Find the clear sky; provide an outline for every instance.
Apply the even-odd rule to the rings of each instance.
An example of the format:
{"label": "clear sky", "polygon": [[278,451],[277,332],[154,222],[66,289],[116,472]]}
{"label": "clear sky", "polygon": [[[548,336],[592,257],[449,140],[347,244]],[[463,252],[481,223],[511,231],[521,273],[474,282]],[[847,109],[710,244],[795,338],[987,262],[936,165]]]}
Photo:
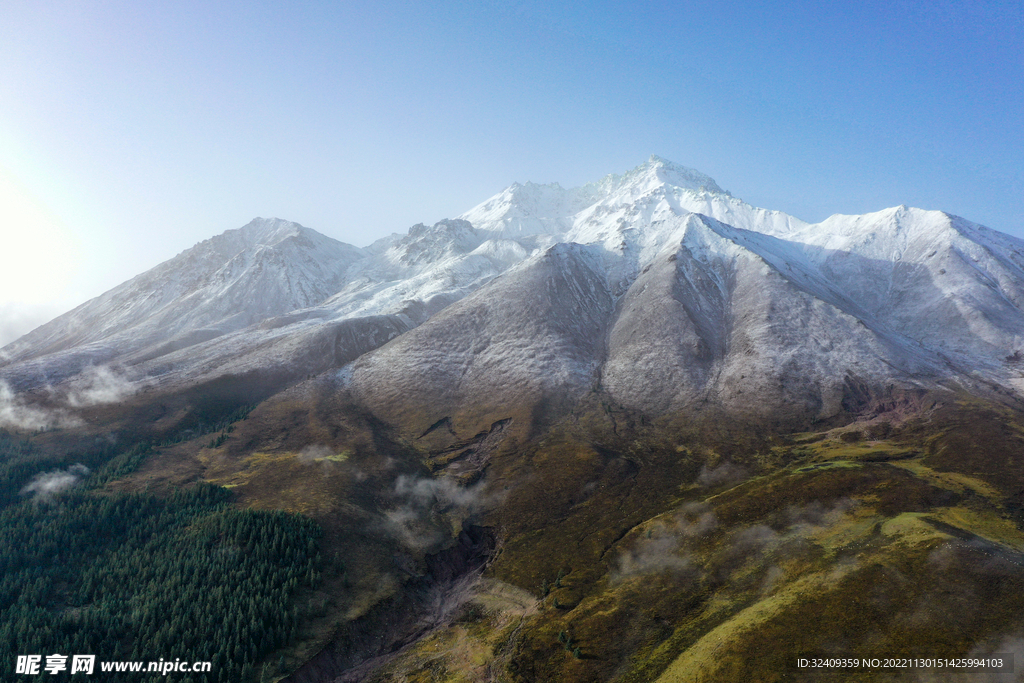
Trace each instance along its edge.
{"label": "clear sky", "polygon": [[460,214],[515,181],[558,182],[567,187],[633,168],[653,153],[705,172],[739,198],[816,222],[834,213],[861,213],[901,204],[944,210],[1024,238],[1024,2],[919,0],[809,2],[479,1],[197,2],[3,0],[0,4],[0,344],[217,233],[259,216],[288,218],[360,247],[388,233]]}

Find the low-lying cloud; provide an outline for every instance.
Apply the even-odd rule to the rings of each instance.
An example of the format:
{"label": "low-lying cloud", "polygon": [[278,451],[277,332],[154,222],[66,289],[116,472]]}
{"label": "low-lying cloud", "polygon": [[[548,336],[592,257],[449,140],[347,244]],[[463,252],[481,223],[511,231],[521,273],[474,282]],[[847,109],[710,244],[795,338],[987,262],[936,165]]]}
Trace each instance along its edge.
{"label": "low-lying cloud", "polygon": [[398,496],[406,498],[413,504],[426,507],[438,505],[443,508],[456,507],[461,508],[469,512],[476,512],[485,501],[482,482],[470,487],[462,487],[452,480],[410,477],[406,475],[401,475],[396,479],[395,492]]}
{"label": "low-lying cloud", "polygon": [[409,548],[424,549],[443,543],[451,529],[495,502],[494,498],[486,494],[482,482],[469,487],[464,487],[449,479],[438,479],[401,475],[396,478],[393,492],[400,504],[395,508],[384,513],[384,528],[388,534],[398,539]]}
{"label": "low-lying cloud", "polygon": [[[17,395],[7,382],[0,380],[0,428],[5,428],[36,431],[80,426],[84,422],[68,408],[80,408],[117,402],[137,392],[139,385],[128,380],[123,373],[109,366],[89,366],[66,384],[48,388],[49,396],[47,400],[50,405],[29,404],[22,396]],[[58,403],[58,407],[51,406]]]}
{"label": "low-lying cloud", "polygon": [[702,487],[707,488],[716,487],[722,485],[738,483],[748,477],[748,473],[746,469],[730,462],[723,462],[716,468],[709,468],[706,464],[702,466],[701,470],[697,478],[697,484]]}
{"label": "low-lying cloud", "polygon": [[137,386],[127,379],[123,374],[108,366],[89,366],[84,370],[72,381],[67,394],[67,401],[70,406],[77,408],[118,402],[131,395],[137,391]]}
{"label": "low-lying cloud", "polygon": [[612,580],[621,580],[628,577],[645,574],[670,573],[675,574],[698,573],[699,569],[686,546],[689,542],[703,538],[714,531],[718,525],[718,520],[708,505],[701,503],[689,503],[680,508],[675,514],[651,527],[645,536],[619,555],[612,573]]}
{"label": "low-lying cloud", "polygon": [[75,464],[65,470],[55,470],[38,474],[19,492],[24,496],[31,496],[34,501],[49,502],[58,494],[75,486],[86,476],[90,473],[89,468],[81,464]]}
{"label": "low-lying cloud", "polygon": [[829,526],[837,522],[846,514],[855,507],[854,501],[847,498],[841,498],[828,507],[818,501],[814,501],[806,505],[788,507],[786,511],[786,521],[791,533],[799,533],[808,532],[816,528]]}
{"label": "low-lying cloud", "polygon": [[80,425],[82,421],[66,410],[58,408],[52,409],[28,405],[18,396],[14,392],[6,382],[0,379],[0,428],[8,428],[37,431],[63,427],[71,427]]}
{"label": "low-lying cloud", "polygon": [[[752,562],[775,562],[780,558],[806,552],[809,542],[808,537],[818,529],[837,523],[855,505],[849,499],[841,499],[829,507],[817,502],[787,508],[772,525],[758,523],[729,531],[720,529],[719,521],[710,506],[705,503],[687,503],[672,515],[658,521],[618,557],[611,576],[614,581],[637,575],[663,573],[685,573],[693,577],[705,575],[724,582],[736,571]],[[764,588],[770,591],[782,578],[783,572],[769,563],[765,569]],[[709,547],[705,542],[715,534],[721,536]],[[707,562],[700,560],[700,555],[704,555]]]}
{"label": "low-lying cloud", "polygon": [[613,575],[613,579],[621,579],[633,575],[660,573],[683,573],[693,568],[693,562],[689,553],[685,551],[679,538],[672,536],[659,534],[658,536],[643,540],[619,556]]}
{"label": "low-lying cloud", "polygon": [[310,461],[321,460],[325,458],[331,457],[334,453],[333,449],[321,444],[311,444],[304,447],[299,453],[299,458],[303,460]]}

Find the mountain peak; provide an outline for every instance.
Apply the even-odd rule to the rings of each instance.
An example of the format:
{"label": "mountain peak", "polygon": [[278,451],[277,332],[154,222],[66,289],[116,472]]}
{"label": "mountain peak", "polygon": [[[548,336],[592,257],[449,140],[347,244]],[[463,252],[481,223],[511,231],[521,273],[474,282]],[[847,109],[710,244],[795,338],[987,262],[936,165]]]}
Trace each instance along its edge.
{"label": "mountain peak", "polygon": [[711,177],[697,170],[677,164],[657,155],[651,155],[646,162],[622,174],[611,174],[580,189],[598,196],[607,196],[623,191],[647,193],[660,186],[671,186],[694,192],[706,191],[716,194],[729,195]]}
{"label": "mountain peak", "polygon": [[561,194],[565,193],[565,189],[557,182],[549,183],[537,183],[530,181],[524,183],[514,182],[502,192],[511,196],[538,196],[544,194]]}
{"label": "mountain peak", "polygon": [[657,155],[652,154],[650,158],[643,164],[627,174],[654,176],[663,183],[695,191],[703,189],[711,192],[724,194],[725,193],[713,178],[695,169],[680,165]]}
{"label": "mountain peak", "polygon": [[271,245],[291,236],[296,235],[307,228],[297,223],[279,218],[268,218],[256,217],[244,226],[238,229],[238,233],[249,244],[256,245],[260,244]]}

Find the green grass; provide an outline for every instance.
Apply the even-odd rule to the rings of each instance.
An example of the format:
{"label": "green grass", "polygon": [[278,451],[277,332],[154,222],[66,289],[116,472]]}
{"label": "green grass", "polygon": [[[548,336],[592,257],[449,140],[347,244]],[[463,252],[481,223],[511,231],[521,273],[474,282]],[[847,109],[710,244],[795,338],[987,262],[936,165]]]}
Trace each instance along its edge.
{"label": "green grass", "polygon": [[800,467],[793,470],[794,473],[799,474],[817,471],[834,468],[858,468],[862,466],[861,463],[849,460],[833,460],[831,461],[816,463]]}
{"label": "green grass", "polygon": [[[987,405],[938,406],[930,414],[884,430],[854,425],[842,429],[866,435],[859,441],[842,440],[840,430],[778,434],[724,421],[715,425],[651,426],[624,410],[577,411],[564,424],[516,432],[488,455],[483,484],[493,507],[480,511],[478,523],[494,528],[503,542],[471,611],[403,651],[381,680],[463,681],[489,675],[503,681],[648,681],[659,680],[767,681],[792,679],[790,660],[803,651],[869,654],[890,651],[966,652],[986,639],[1024,630],[1024,584],[1020,567],[1006,559],[1023,546],[1024,434],[1017,414]],[[306,653],[315,652],[354,615],[364,613],[403,585],[392,558],[404,550],[392,539],[373,537],[364,527],[387,507],[397,471],[426,473],[434,451],[445,446],[442,429],[422,440],[402,440],[328,403],[322,408],[295,404],[276,423],[259,412],[239,426],[218,450],[197,455],[205,477],[234,487],[242,505],[306,512],[330,526],[324,540],[346,553],[346,571],[325,574],[326,613],[302,638]],[[710,489],[697,480],[702,468],[729,463],[743,473]],[[297,455],[307,443],[330,443],[334,451],[322,459],[303,459]],[[689,535],[687,524],[706,512],[714,517],[706,532]],[[577,660],[557,638],[564,630],[581,650]],[[465,430],[456,415],[452,423],[463,436],[480,430]],[[540,585],[546,580],[551,589],[542,602]],[[515,424],[528,424],[521,408]],[[552,587],[560,571],[564,586]]]}

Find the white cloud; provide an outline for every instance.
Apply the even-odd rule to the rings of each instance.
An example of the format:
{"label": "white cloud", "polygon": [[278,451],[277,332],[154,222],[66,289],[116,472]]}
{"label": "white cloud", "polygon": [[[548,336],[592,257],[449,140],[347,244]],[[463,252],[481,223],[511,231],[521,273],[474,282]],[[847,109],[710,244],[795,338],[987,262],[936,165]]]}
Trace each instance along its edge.
{"label": "white cloud", "polygon": [[81,425],[81,420],[64,410],[60,409],[48,409],[28,405],[16,395],[7,383],[0,379],[0,427],[33,430],[42,430],[60,427],[71,427]]}
{"label": "white cloud", "polygon": [[409,548],[424,549],[442,542],[458,524],[496,501],[494,497],[485,494],[483,482],[466,488],[448,479],[437,479],[400,475],[395,481],[394,492],[401,505],[384,513],[384,529],[390,535],[398,539]]}
{"label": "white cloud", "polygon": [[76,485],[83,477],[88,475],[90,471],[87,467],[81,464],[76,464],[65,470],[58,470],[37,474],[21,491],[21,495],[34,495],[34,500],[49,502],[59,493]]}
{"label": "white cloud", "polygon": [[117,402],[137,392],[137,386],[127,380],[125,376],[108,366],[89,366],[71,383],[67,397],[68,404],[73,407],[80,407]]}

